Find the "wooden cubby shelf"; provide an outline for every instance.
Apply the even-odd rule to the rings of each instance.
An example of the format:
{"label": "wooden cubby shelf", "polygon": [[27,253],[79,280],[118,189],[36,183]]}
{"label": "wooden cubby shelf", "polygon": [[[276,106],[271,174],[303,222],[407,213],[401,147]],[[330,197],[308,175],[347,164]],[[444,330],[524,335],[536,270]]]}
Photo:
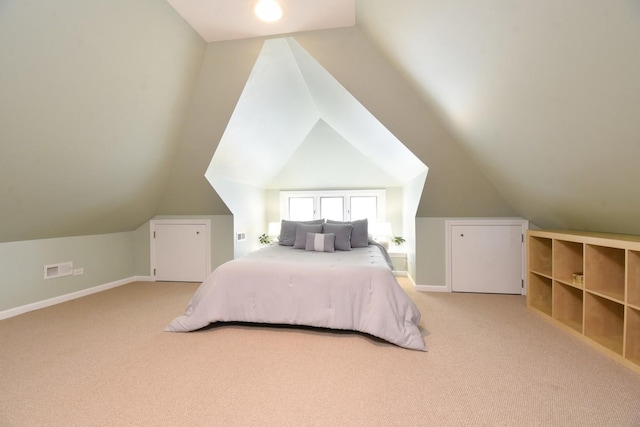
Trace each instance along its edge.
{"label": "wooden cubby shelf", "polygon": [[640,365],[640,310],[627,307],[627,311],[626,342],[626,358],[635,364]]}
{"label": "wooden cubby shelf", "polygon": [[[584,269],[583,262],[583,246],[581,243],[561,240],[554,240],[553,245],[553,277],[557,280],[569,284],[574,284],[573,274],[583,274]],[[578,286],[582,288],[582,284],[574,283]]]}
{"label": "wooden cubby shelf", "polygon": [[627,303],[640,310],[640,251],[628,251],[628,259],[627,296]]}
{"label": "wooden cubby shelf", "polygon": [[586,292],[585,295],[585,306],[584,335],[597,342],[606,348],[622,356],[623,349],[624,306],[618,303],[600,296]]}
{"label": "wooden cubby shelf", "polygon": [[530,272],[529,277],[529,282],[528,302],[530,306],[550,316],[552,315],[552,279],[540,275],[536,273]]}
{"label": "wooden cubby shelf", "polygon": [[586,262],[585,277],[589,278],[585,281],[586,289],[593,291],[621,302],[624,302],[625,276],[625,253],[624,249],[606,247],[597,245],[586,244]]}
{"label": "wooden cubby shelf", "polygon": [[580,289],[558,282],[554,283],[553,302],[553,317],[579,333],[583,333],[583,293]]}
{"label": "wooden cubby shelf", "polygon": [[529,257],[530,271],[549,277],[552,277],[552,239],[544,238],[530,237],[528,251]]}
{"label": "wooden cubby shelf", "polygon": [[640,236],[620,235],[597,233],[566,231],[529,230],[527,234],[527,276],[528,280],[527,305],[531,310],[540,314],[604,353],[624,364],[640,374]]}

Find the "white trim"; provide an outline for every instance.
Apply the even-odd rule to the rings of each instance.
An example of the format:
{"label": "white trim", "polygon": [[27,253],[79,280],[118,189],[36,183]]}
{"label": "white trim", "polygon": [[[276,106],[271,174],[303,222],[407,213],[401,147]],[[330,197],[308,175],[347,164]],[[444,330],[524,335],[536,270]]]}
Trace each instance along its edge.
{"label": "white trim", "polygon": [[450,292],[450,290],[448,290],[446,286],[428,285],[415,285],[415,289],[418,291],[423,292]]}
{"label": "white trim", "polygon": [[446,239],[445,243],[446,257],[446,286],[447,292],[451,292],[452,260],[451,261],[452,251],[451,240],[452,226],[457,225],[517,225],[521,226],[523,238],[522,255],[522,268],[521,266],[523,284],[522,295],[526,295],[527,291],[526,262],[526,233],[529,227],[529,221],[521,218],[464,218],[462,219],[451,219],[445,220],[445,235]]}
{"label": "white trim", "polygon": [[355,219],[350,217],[350,197],[367,196],[376,197],[377,205],[377,222],[382,222],[386,221],[386,190],[382,189],[352,190],[345,190],[286,190],[280,191],[280,215],[282,219],[289,220],[289,198],[298,197],[314,198],[314,219],[321,219],[319,209],[321,197],[341,197],[344,199],[343,204],[343,216],[345,221],[349,221]]}
{"label": "white trim", "polygon": [[0,312],[0,320],[2,320],[20,315],[32,311],[44,308],[66,302],[79,298],[138,281],[150,281],[151,278],[147,276],[133,276],[128,278],[97,286],[66,294],[55,297],[6,310]]}
{"label": "white trim", "polygon": [[206,235],[207,235],[205,251],[206,253],[205,257],[206,261],[206,272],[211,272],[211,227],[209,219],[158,219],[154,220],[150,220],[150,231],[149,235],[150,241],[150,269],[149,273],[152,281],[156,281],[156,277],[154,270],[156,266],[155,257],[155,239],[154,235],[155,231],[155,226],[159,224],[172,225],[204,225]]}
{"label": "white trim", "polygon": [[446,287],[447,286],[427,285],[417,285],[411,276],[407,273],[406,275],[407,277],[413,285],[413,286],[416,291],[423,292],[447,292]]}

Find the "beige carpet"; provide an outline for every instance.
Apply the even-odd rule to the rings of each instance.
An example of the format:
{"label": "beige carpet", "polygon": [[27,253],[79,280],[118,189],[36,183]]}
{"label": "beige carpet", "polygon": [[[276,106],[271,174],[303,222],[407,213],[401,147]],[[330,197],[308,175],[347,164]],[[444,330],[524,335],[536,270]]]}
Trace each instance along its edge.
{"label": "beige carpet", "polygon": [[169,321],[182,312],[197,285],[173,283],[135,283],[0,322],[0,426],[219,426],[640,426],[640,376],[611,360],[526,310],[523,296],[421,293],[407,289],[422,311],[428,353],[402,349],[362,334],[308,329],[231,325],[190,333],[168,333],[161,331]]}

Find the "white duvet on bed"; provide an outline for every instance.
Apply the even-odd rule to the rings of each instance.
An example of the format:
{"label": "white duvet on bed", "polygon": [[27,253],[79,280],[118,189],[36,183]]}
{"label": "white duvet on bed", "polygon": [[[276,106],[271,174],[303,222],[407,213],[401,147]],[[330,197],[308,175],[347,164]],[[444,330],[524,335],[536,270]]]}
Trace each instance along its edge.
{"label": "white duvet on bed", "polygon": [[398,284],[381,250],[375,246],[331,253],[306,251],[283,246],[272,245],[220,266],[203,282],[190,301],[184,315],[177,317],[167,326],[166,331],[180,332],[197,330],[215,322],[237,321],[242,322],[300,325],[364,332],[405,348],[427,350],[418,327],[420,313],[413,302]]}

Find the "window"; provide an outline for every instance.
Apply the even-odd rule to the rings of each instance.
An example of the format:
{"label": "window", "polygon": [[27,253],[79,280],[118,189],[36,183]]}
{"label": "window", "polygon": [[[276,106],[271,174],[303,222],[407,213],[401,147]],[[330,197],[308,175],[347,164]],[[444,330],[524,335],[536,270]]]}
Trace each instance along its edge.
{"label": "window", "polygon": [[[356,219],[367,218],[370,223],[374,223],[378,221],[377,210],[377,196],[351,196],[350,199],[351,213],[352,217]],[[379,219],[382,221],[384,218]]]}
{"label": "window", "polygon": [[281,218],[298,221],[316,219],[329,219],[341,221],[350,221],[360,219],[368,219],[370,223],[385,221],[385,190],[331,190],[323,191],[280,191]]}
{"label": "window", "polygon": [[339,196],[325,197],[320,196],[320,218],[335,220],[340,221],[344,221],[344,198]]}
{"label": "window", "polygon": [[296,221],[303,221],[310,220],[314,219],[314,197],[292,197],[288,199],[288,211],[289,219]]}

